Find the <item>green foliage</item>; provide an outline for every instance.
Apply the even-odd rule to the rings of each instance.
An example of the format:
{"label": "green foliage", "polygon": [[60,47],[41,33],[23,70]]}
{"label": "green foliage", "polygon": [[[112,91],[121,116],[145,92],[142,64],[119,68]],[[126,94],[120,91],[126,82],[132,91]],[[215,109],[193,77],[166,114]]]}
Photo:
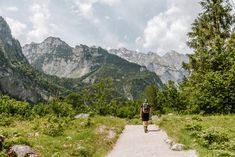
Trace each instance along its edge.
{"label": "green foliage", "polygon": [[[0,134],[4,135],[6,138],[4,145],[4,150],[0,152],[0,156],[4,156],[11,145],[16,144],[25,144],[30,146],[41,156],[58,156],[62,157],[67,156],[79,156],[100,157],[105,156],[112,148],[118,136],[122,131],[125,125],[125,120],[113,117],[107,117],[95,116],[88,119],[73,119],[66,117],[47,116],[45,117],[36,117],[31,120],[16,120],[11,127],[4,127],[0,126]],[[116,136],[111,139],[107,138],[109,131],[113,131]],[[84,126],[89,120],[93,125]],[[98,133],[97,130],[102,127],[105,128]]]}
{"label": "green foliage", "polygon": [[187,105],[187,112],[192,113],[212,114],[217,113],[234,113],[235,111],[234,106],[235,94],[234,66],[235,62],[234,39],[234,31],[231,31],[234,25],[234,17],[231,13],[231,6],[227,0],[202,0],[200,3],[203,9],[203,11],[194,22],[192,25],[192,30],[189,34],[189,47],[194,50],[194,54],[189,55],[190,63],[186,67],[192,72],[190,77],[181,87],[181,93],[183,102]]}
{"label": "green foliage", "polygon": [[41,122],[39,128],[40,131],[41,129],[42,133],[44,133],[45,134],[53,137],[63,135],[64,131],[63,124],[63,119],[59,119],[56,117],[51,116],[47,118],[46,117],[45,121]]}
{"label": "green foliage", "polygon": [[221,157],[225,156],[227,157],[231,157],[235,156],[234,150],[235,146],[234,139],[235,141],[235,127],[231,124],[235,123],[235,116],[233,115],[208,116],[192,115],[183,116],[175,115],[170,116],[162,116],[161,120],[159,125],[166,130],[169,136],[176,140],[176,142],[182,143],[186,145],[187,148],[196,149],[200,157]]}
{"label": "green foliage", "polygon": [[30,107],[29,103],[25,102],[17,101],[13,99],[12,99],[8,96],[0,96],[0,113],[5,113],[13,116],[16,115],[25,116],[23,117],[28,116],[28,115],[30,112]]}
{"label": "green foliage", "polygon": [[227,133],[221,128],[213,128],[213,127],[208,129],[204,131],[203,130],[200,136],[200,141],[202,145],[206,147],[211,148],[213,147],[214,149],[221,148],[222,146],[225,142],[229,142],[229,137]]}
{"label": "green foliage", "polygon": [[13,121],[14,119],[11,115],[10,117],[7,113],[4,113],[0,114],[0,120],[1,118],[0,125],[1,126],[9,126]]}
{"label": "green foliage", "polygon": [[161,106],[159,102],[158,104],[158,91],[159,93],[158,87],[154,84],[150,84],[152,85],[147,86],[145,90],[147,101],[148,99],[148,102],[151,106],[153,110],[160,112],[162,112],[162,106]]}
{"label": "green foliage", "polygon": [[47,103],[40,103],[34,106],[32,112],[37,115],[42,116],[48,115],[52,114],[57,116],[58,117],[66,117],[70,116],[71,117],[75,115],[74,109],[71,107],[73,106],[65,102],[58,100],[54,100],[52,101],[51,101]]}
{"label": "green foliage", "polygon": [[181,94],[177,86],[173,81],[169,81],[168,84],[165,85],[164,88],[160,90],[157,94],[157,108],[160,114],[165,113],[173,112],[177,112],[180,113],[185,111],[186,110],[186,106],[184,102]]}

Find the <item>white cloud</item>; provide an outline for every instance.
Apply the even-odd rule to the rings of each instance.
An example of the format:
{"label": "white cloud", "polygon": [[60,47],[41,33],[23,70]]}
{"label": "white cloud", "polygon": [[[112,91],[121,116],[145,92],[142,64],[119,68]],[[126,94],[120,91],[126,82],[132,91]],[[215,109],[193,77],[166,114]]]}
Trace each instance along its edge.
{"label": "white cloud", "polygon": [[33,26],[32,30],[27,33],[27,42],[33,42],[31,41],[39,42],[46,38],[47,37],[53,35],[56,29],[56,25],[50,22],[50,17],[51,15],[47,5],[43,4],[41,5],[37,4],[33,4],[30,8],[31,14],[32,14],[29,18]]}
{"label": "white cloud", "polygon": [[111,6],[120,2],[120,0],[100,0],[100,2]]}
{"label": "white cloud", "polygon": [[13,36],[18,39],[25,35],[26,29],[27,28],[26,24],[23,23],[17,20],[7,17],[6,16],[6,20],[10,27],[12,32]]}
{"label": "white cloud", "polygon": [[5,12],[17,12],[19,9],[15,6],[0,6],[0,13]]}
{"label": "white cloud", "polygon": [[4,10],[13,12],[17,12],[19,9],[15,6],[8,6],[10,7],[6,7]]}
{"label": "white cloud", "polygon": [[142,37],[138,37],[136,40],[137,43],[142,43],[145,48],[156,50],[161,53],[166,53],[166,52],[171,50],[175,50],[181,53],[189,53],[190,51],[186,44],[187,38],[187,32],[189,32],[191,24],[197,15],[200,9],[198,8],[200,8],[197,1],[196,1],[189,3],[188,0],[179,0],[175,1],[171,0],[168,0],[168,7],[166,11],[159,14],[148,21]]}
{"label": "white cloud", "polygon": [[95,17],[93,5],[96,3],[107,4],[105,5],[114,6],[112,5],[116,4],[120,2],[120,0],[78,0],[80,1],[76,0],[71,0],[71,1],[73,5],[72,7],[75,12],[81,16],[86,19],[91,19],[96,21],[97,23],[98,21],[99,20]]}

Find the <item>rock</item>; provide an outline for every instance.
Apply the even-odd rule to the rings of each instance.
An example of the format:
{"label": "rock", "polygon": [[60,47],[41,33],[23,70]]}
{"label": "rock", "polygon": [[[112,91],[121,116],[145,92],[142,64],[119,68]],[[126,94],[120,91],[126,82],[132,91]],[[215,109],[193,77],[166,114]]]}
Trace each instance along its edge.
{"label": "rock", "polygon": [[105,125],[101,125],[96,128],[96,133],[100,134],[104,133],[107,127]]}
{"label": "rock", "polygon": [[16,157],[14,156],[21,157],[26,157],[24,156],[31,157],[39,157],[32,148],[26,145],[14,145],[9,149],[8,154],[10,157]]}
{"label": "rock", "polygon": [[175,142],[173,140],[169,139],[165,139],[164,141],[171,146],[175,144]]}
{"label": "rock", "polygon": [[111,130],[109,130],[107,137],[108,140],[111,140],[116,137],[116,135],[115,131]]}
{"label": "rock", "polygon": [[87,118],[89,117],[89,114],[82,113],[75,116],[76,119]]}
{"label": "rock", "polygon": [[178,144],[174,144],[171,146],[171,150],[178,151],[182,151],[184,149],[184,145],[182,144],[180,144],[176,143]]}
{"label": "rock", "polygon": [[154,115],[150,118],[153,120],[158,120],[158,116],[156,115]]}

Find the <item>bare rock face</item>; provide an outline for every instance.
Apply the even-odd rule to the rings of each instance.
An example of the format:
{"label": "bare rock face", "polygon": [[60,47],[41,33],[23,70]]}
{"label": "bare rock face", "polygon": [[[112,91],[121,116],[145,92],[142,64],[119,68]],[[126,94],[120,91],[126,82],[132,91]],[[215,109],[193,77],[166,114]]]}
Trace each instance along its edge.
{"label": "bare rock face", "polygon": [[8,154],[10,157],[16,157],[14,156],[21,157],[39,157],[31,147],[24,145],[15,145],[13,146],[9,149]]}
{"label": "bare rock face", "polygon": [[102,54],[98,50],[98,48],[85,46],[86,45],[79,45],[74,48],[70,46],[59,38],[53,37],[49,37],[41,43],[34,43],[28,44],[23,47],[23,52],[26,57],[31,65],[38,70],[42,71],[50,75],[55,75],[59,77],[72,78],[78,78],[83,76],[91,72],[93,68],[99,65],[97,61]]}
{"label": "bare rock face", "polygon": [[[4,18],[0,16],[0,71],[0,93],[5,94],[7,94],[15,98],[32,102],[34,103],[41,100],[47,100],[47,92],[43,90],[35,83],[34,79],[30,78],[30,72],[32,75],[32,69],[29,64],[26,58],[24,57],[19,41],[18,41],[12,37],[10,28],[9,27],[7,23],[4,19]],[[24,74],[28,73],[27,76]]]}
{"label": "bare rock face", "polygon": [[164,55],[165,56],[160,56],[156,53],[151,52],[147,53],[143,53],[129,50],[125,48],[121,48],[119,49],[113,49],[109,50],[109,53],[117,55],[131,62],[136,63],[143,66],[146,66],[148,70],[156,73],[160,78],[163,83],[167,83],[169,80],[177,82],[179,82],[189,75],[189,72],[185,70],[181,67],[183,62],[188,63],[189,61],[188,56],[183,54],[180,54],[174,51],[169,52]]}

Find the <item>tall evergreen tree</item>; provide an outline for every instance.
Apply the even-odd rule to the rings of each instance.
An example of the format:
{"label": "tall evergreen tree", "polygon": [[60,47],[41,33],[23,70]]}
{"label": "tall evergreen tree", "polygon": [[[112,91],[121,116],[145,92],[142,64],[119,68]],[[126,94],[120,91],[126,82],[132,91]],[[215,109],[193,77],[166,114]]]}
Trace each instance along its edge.
{"label": "tall evergreen tree", "polygon": [[189,38],[188,46],[194,50],[194,54],[190,55],[190,62],[187,66],[192,70],[192,74],[189,81],[183,90],[188,93],[187,96],[192,108],[194,108],[197,112],[214,113],[222,112],[225,113],[232,111],[231,107],[233,103],[232,98],[231,92],[235,91],[227,87],[231,84],[230,79],[230,71],[231,67],[234,63],[231,62],[231,54],[232,52],[229,46],[233,32],[234,18],[231,12],[231,6],[228,0],[202,0],[200,3],[202,7],[203,11],[194,22],[192,25],[192,31],[188,34]]}

